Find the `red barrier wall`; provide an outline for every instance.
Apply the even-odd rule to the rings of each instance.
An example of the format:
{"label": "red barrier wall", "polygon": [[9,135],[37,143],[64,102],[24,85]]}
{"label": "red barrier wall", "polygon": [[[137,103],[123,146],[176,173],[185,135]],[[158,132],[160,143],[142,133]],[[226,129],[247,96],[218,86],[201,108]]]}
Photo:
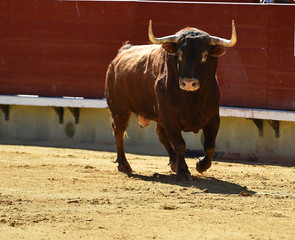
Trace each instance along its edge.
{"label": "red barrier wall", "polygon": [[135,44],[148,44],[147,29],[149,19],[153,20],[154,35],[160,36],[171,34],[187,26],[193,26],[220,37],[230,38],[231,32],[231,19],[235,20],[238,37],[238,44],[233,48],[227,49],[227,54],[220,58],[218,72],[218,79],[221,91],[221,105],[295,110],[295,77],[294,36],[295,5],[257,4],[162,2],[142,2],[86,1],[16,0],[0,0],[0,94],[33,94],[43,96],[81,96],[87,98],[102,98],[104,94],[104,79],[107,66],[125,40],[129,40]]}

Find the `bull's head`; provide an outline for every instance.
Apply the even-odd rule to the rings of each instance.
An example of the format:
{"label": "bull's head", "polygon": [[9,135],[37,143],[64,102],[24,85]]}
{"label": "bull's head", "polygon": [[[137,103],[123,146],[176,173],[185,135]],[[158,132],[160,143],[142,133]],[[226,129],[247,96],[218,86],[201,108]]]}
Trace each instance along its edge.
{"label": "bull's head", "polygon": [[[222,56],[225,52],[227,47],[232,47],[237,43],[237,38],[234,21],[232,21],[232,35],[230,40],[212,36],[205,32],[197,30],[196,28],[187,28],[178,32],[174,35],[157,38],[153,35],[152,28],[152,22],[150,19],[149,26],[149,38],[152,44],[162,44],[162,46],[168,53],[177,55],[177,66],[179,74],[179,87],[184,90],[189,91],[194,91],[199,89],[203,80],[208,76],[208,72],[212,66],[212,61],[217,57]],[[216,70],[214,69],[214,75]]]}

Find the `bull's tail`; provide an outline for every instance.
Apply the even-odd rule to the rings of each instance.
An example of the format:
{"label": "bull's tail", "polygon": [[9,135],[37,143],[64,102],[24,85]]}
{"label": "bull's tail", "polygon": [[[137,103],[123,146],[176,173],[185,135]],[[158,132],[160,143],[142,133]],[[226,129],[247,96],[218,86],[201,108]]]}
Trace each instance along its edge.
{"label": "bull's tail", "polygon": [[109,98],[109,89],[112,89],[113,87],[114,70],[114,67],[112,62],[111,62],[108,67],[106,74],[105,87],[105,96],[108,104]]}

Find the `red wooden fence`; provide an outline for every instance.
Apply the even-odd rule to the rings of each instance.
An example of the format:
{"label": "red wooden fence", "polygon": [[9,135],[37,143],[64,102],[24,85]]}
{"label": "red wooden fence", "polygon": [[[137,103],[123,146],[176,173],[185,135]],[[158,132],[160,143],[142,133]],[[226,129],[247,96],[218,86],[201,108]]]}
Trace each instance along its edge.
{"label": "red wooden fence", "polygon": [[219,59],[218,78],[221,91],[221,105],[278,109],[295,110],[295,77],[294,32],[295,5],[291,4],[282,5],[272,4],[265,5],[255,4],[177,2],[127,1],[89,1],[15,0],[0,0],[0,94],[29,94],[54,97],[65,96],[79,96],[87,98],[102,98],[104,94],[104,79],[107,66],[125,40],[129,40],[135,44],[148,44],[147,29],[149,19],[153,19],[153,27],[155,35],[160,36],[171,34],[187,26],[194,26],[211,34],[230,39],[231,33],[231,19],[235,20],[238,37],[238,44],[233,48],[227,49],[227,53]]}

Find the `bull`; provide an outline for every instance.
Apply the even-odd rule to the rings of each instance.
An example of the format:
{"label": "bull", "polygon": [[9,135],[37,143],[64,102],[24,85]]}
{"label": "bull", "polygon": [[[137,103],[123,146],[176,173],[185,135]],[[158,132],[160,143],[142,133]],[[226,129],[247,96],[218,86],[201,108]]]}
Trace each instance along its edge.
{"label": "bull", "polygon": [[169,164],[172,171],[177,173],[177,180],[182,181],[191,181],[191,174],[185,161],[186,144],[182,136],[182,131],[198,133],[201,128],[205,137],[204,146],[205,157],[198,159],[196,166],[197,171],[201,173],[210,168],[215,149],[215,143],[220,124],[219,109],[220,92],[216,78],[216,73],[218,58],[225,53],[227,47],[232,47],[237,43],[237,38],[234,21],[232,21],[232,35],[230,40],[210,35],[195,28],[185,28],[173,35],[157,38],[153,35],[151,19],[148,31],[149,40],[153,44],[132,46],[129,42],[122,46],[117,55],[109,64],[106,75],[105,90],[106,99],[111,113],[112,126],[115,138],[117,155],[118,170],[130,174],[132,170],[126,158],[123,143],[123,138],[131,113],[137,114],[140,123],[144,128],[152,121],[156,121],[156,131],[160,141],[169,155]]}

